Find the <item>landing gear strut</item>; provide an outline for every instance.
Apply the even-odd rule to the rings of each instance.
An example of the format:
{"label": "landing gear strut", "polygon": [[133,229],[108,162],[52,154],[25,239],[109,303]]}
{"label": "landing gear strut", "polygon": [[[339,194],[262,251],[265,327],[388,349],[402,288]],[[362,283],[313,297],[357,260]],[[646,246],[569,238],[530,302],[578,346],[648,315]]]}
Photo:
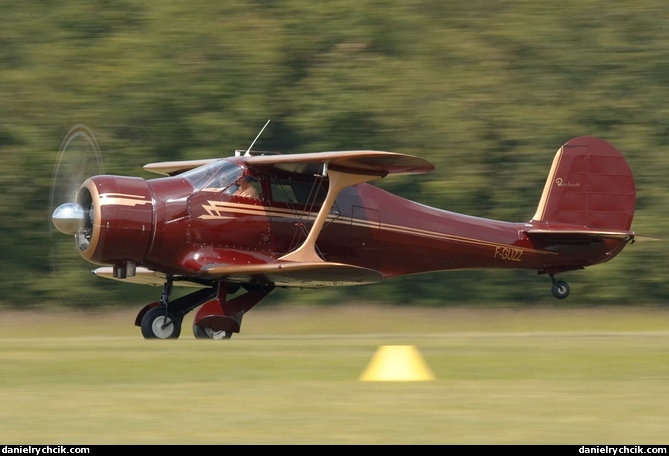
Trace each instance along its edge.
{"label": "landing gear strut", "polygon": [[221,282],[219,286],[217,299],[213,299],[205,303],[197,312],[193,320],[193,334],[198,339],[208,339],[221,340],[230,339],[233,333],[239,333],[243,315],[274,289],[273,285],[260,285],[253,286],[249,284],[243,285],[245,293],[234,296],[228,296],[239,290],[239,285]]}
{"label": "landing gear strut", "polygon": [[551,291],[554,297],[558,299],[564,299],[568,296],[570,292],[570,288],[567,282],[555,279],[551,273],[550,277],[552,281],[552,286]]}
{"label": "landing gear strut", "polygon": [[210,286],[170,302],[169,298],[172,290],[173,278],[169,275],[163,286],[163,290],[160,301],[149,304],[140,311],[135,320],[135,325],[141,327],[142,335],[147,339],[163,339],[176,338],[180,336],[183,318],[189,312],[202,305],[193,319],[193,335],[199,339],[212,339],[217,340],[230,339],[233,333],[239,333],[243,315],[274,289],[274,285],[256,285],[246,284],[242,286],[246,292],[238,296],[228,297],[228,293],[233,294],[239,289],[240,285],[223,282],[209,283]]}

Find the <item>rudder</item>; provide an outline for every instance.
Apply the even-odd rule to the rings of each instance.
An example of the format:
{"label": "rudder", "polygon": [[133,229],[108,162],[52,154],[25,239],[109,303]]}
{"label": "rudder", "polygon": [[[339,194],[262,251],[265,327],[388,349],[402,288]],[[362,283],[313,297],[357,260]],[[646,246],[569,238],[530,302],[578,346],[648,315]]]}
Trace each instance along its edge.
{"label": "rudder", "polygon": [[607,142],[596,137],[582,136],[570,140],[557,151],[546,182],[538,208],[531,222],[542,222],[548,224],[564,224],[603,229],[630,230],[635,208],[636,193],[633,175],[627,162],[620,152]]}

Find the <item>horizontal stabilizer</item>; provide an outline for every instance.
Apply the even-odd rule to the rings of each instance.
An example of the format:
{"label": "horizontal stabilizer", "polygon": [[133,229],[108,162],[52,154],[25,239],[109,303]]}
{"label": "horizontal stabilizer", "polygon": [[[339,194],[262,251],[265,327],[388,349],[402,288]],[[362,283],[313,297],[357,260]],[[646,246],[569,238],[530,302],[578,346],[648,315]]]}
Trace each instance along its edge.
{"label": "horizontal stabilizer", "polygon": [[326,262],[293,262],[288,261],[253,265],[209,265],[202,268],[201,272],[227,281],[243,283],[248,282],[273,283],[277,286],[290,287],[315,288],[330,286],[345,286],[375,283],[381,281],[383,277],[380,272],[369,269],[346,264]]}
{"label": "horizontal stabilizer", "polygon": [[573,241],[578,240],[611,239],[616,239],[633,241],[648,240],[661,240],[652,236],[639,235],[632,231],[614,230],[599,230],[577,229],[538,229],[533,229],[522,230],[529,238],[536,237],[547,241],[560,242],[560,240],[569,240]]}

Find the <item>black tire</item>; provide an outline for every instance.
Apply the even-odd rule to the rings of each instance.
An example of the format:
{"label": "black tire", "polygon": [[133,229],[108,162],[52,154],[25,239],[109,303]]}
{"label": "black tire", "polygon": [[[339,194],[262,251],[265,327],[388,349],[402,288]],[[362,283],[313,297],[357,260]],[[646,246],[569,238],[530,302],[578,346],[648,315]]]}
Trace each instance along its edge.
{"label": "black tire", "polygon": [[193,333],[196,339],[203,339],[226,340],[232,338],[232,332],[224,331],[220,331],[214,330],[210,328],[204,328],[200,326],[193,324]]}
{"label": "black tire", "polygon": [[[141,323],[141,330],[145,339],[175,339],[180,336],[181,328],[181,321],[175,318],[171,312],[167,311],[161,305],[148,310],[142,318]],[[165,325],[166,322],[170,324]]]}
{"label": "black tire", "polygon": [[564,299],[568,296],[570,292],[570,288],[567,282],[561,281],[556,281],[553,285],[551,291],[554,297],[558,299]]}

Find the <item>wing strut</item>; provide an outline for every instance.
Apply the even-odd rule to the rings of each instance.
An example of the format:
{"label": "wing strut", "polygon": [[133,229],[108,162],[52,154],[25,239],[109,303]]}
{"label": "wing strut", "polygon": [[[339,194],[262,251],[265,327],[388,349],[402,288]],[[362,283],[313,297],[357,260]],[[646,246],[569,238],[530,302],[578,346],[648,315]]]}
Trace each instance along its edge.
{"label": "wing strut", "polygon": [[316,252],[315,244],[318,237],[334,203],[339,193],[347,187],[374,180],[381,176],[375,175],[366,175],[345,173],[326,168],[325,165],[324,170],[329,177],[329,186],[327,195],[307,237],[301,246],[280,258],[280,260],[300,262],[325,262]]}

